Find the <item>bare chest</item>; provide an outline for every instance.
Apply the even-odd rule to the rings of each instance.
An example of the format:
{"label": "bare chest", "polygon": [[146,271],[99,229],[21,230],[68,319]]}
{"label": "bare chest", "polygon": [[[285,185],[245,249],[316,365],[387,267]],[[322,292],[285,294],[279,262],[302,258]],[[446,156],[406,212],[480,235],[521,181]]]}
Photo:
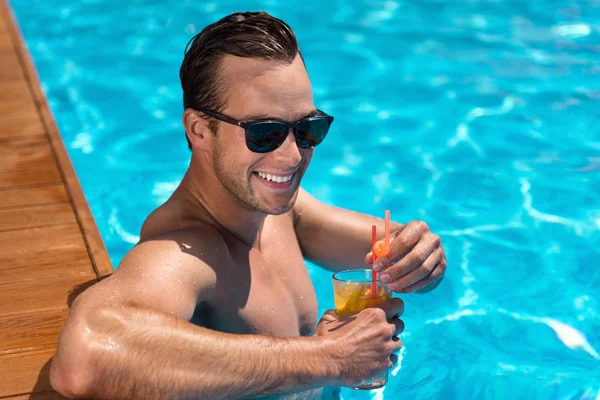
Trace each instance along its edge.
{"label": "bare chest", "polygon": [[233,252],[235,270],[223,272],[221,277],[217,276],[217,298],[206,311],[206,327],[225,332],[242,334],[249,333],[283,337],[307,336],[316,330],[318,306],[315,291],[293,231],[288,232],[265,244],[266,249],[260,252],[248,251]]}

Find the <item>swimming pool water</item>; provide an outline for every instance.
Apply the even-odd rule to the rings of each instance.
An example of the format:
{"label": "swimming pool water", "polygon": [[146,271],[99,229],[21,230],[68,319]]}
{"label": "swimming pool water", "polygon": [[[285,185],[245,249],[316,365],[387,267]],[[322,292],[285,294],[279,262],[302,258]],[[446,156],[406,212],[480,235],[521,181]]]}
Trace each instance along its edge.
{"label": "swimming pool water", "polygon": [[[318,0],[289,1],[87,0],[10,0],[37,68],[53,112],[114,265],[134,245],[143,219],[172,192],[187,167],[189,156],[180,119],[182,110],[178,71],[186,42],[204,26],[233,11],[265,9],[289,23],[296,32],[311,75],[317,106],[337,117],[327,140],[317,149],[303,186],[326,203],[382,216],[387,207],[398,221],[424,219],[442,238],[448,257],[448,272],[443,284],[430,294],[402,296],[406,303],[403,358],[383,390],[369,392],[343,391],[343,399],[495,399],[600,399],[600,251],[600,1],[422,1]],[[322,311],[333,306],[330,274],[309,263]]]}

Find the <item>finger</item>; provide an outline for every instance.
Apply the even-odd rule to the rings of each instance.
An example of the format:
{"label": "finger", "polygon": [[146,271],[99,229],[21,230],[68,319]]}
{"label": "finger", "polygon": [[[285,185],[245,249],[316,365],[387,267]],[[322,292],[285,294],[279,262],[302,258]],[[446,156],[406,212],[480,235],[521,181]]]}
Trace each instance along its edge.
{"label": "finger", "polygon": [[403,321],[398,317],[394,316],[396,317],[391,318],[389,322],[389,323],[394,325],[395,327],[395,335],[399,335],[400,334],[404,331],[405,327],[405,325]]}
{"label": "finger", "polygon": [[401,257],[409,253],[409,252],[418,242],[423,234],[428,231],[428,227],[423,221],[411,221],[404,226],[401,231],[398,232],[396,237],[390,242],[390,251],[388,255],[377,259],[374,265],[374,270],[381,271],[388,267],[391,263],[391,260]]}
{"label": "finger", "polygon": [[402,340],[400,338],[396,337],[395,338],[397,339],[392,339],[390,354],[398,354],[401,350],[403,346]]}
{"label": "finger", "polygon": [[[365,263],[368,264],[373,264],[373,254],[374,253],[370,252],[365,256]],[[397,257],[389,262],[389,263],[387,264],[392,265],[396,263],[402,259],[402,257],[406,255],[407,254],[403,254],[402,256]],[[380,269],[381,271],[381,268],[377,271],[376,271],[377,273]]]}
{"label": "finger", "polygon": [[401,340],[398,336],[394,336],[393,335],[392,340],[396,346],[394,347],[393,348],[391,354],[398,354],[400,351],[403,345]]}
{"label": "finger", "polygon": [[446,266],[445,259],[443,262],[439,263],[430,276],[425,280],[420,281],[401,290],[398,290],[399,292],[406,293],[417,291],[427,291],[432,289],[436,287],[442,280],[445,272]]}
{"label": "finger", "polygon": [[405,288],[418,282],[429,278],[429,277],[440,262],[442,256],[440,251],[436,250],[417,268],[402,276],[388,283],[388,288],[393,291],[399,290]]}
{"label": "finger", "polygon": [[402,315],[404,310],[404,302],[399,298],[392,298],[382,302],[372,307],[375,308],[381,308],[386,314],[386,319],[391,320],[393,317]]}
{"label": "finger", "polygon": [[337,320],[340,318],[339,317],[334,309],[330,309],[325,311],[320,320],[321,321],[332,321]]}
{"label": "finger", "polygon": [[[439,236],[430,233],[423,236],[419,242],[414,247],[406,256],[395,264],[383,271],[380,277],[381,282],[388,283],[397,280],[402,277],[419,268],[430,256],[433,252],[440,248],[440,240]],[[441,257],[441,253],[438,257]]]}

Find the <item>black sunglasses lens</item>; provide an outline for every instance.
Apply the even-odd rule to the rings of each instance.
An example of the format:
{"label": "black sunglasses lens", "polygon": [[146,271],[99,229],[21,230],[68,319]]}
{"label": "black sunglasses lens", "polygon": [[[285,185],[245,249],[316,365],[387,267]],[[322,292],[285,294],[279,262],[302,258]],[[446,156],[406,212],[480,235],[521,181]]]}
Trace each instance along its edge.
{"label": "black sunglasses lens", "polygon": [[247,129],[246,138],[246,142],[249,149],[254,152],[263,153],[271,151],[279,147],[284,141],[287,135],[287,127],[283,124],[272,122],[260,122],[250,125]]}
{"label": "black sunglasses lens", "polygon": [[296,138],[298,146],[302,148],[306,148],[315,147],[323,141],[328,131],[331,124],[331,120],[327,118],[317,118],[301,122],[298,127]]}

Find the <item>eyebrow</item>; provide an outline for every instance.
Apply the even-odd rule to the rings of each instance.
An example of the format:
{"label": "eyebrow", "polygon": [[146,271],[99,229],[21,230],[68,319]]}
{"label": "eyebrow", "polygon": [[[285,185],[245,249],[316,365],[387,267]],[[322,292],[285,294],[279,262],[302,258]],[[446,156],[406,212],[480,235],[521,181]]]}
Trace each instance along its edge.
{"label": "eyebrow", "polygon": [[[240,120],[243,121],[247,121],[268,120],[272,120],[283,121],[282,119],[274,116],[263,113],[256,113],[247,115]],[[293,122],[305,119],[314,116],[319,112],[315,109],[314,109],[304,114],[297,119],[293,121],[288,122]]]}

